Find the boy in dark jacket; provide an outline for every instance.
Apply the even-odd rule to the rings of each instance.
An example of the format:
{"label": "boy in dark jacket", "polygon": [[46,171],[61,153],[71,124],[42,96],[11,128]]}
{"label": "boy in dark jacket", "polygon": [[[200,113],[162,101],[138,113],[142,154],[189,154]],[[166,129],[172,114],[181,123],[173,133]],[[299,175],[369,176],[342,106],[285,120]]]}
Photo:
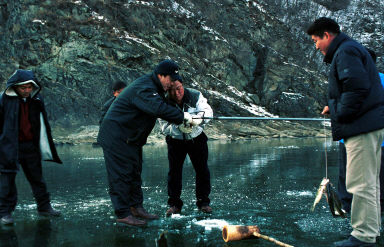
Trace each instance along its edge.
{"label": "boy in dark jacket", "polygon": [[119,80],[115,82],[114,82],[112,86],[112,89],[113,97],[112,97],[105,102],[101,110],[101,117],[99,121],[100,126],[106,113],[114,101],[116,99],[126,86],[125,82]]}
{"label": "boy in dark jacket", "polygon": [[346,240],[334,244],[340,247],[375,246],[376,237],[380,235],[381,218],[380,207],[379,177],[381,158],[381,146],[384,136],[384,90],[381,84],[378,72],[371,56],[364,47],[340,31],[340,27],[334,20],[324,17],[318,19],[308,28],[307,33],[316,44],[316,49],[320,50],[324,56],[324,62],[330,63],[328,97],[328,105],[323,110],[322,114],[330,114],[333,139],[337,141],[344,138],[347,155],[346,184],[347,191],[353,194],[351,214],[351,223],[353,230],[350,237]]}
{"label": "boy in dark jacket", "polygon": [[0,216],[2,224],[13,224],[12,212],[14,211],[17,203],[17,194],[15,181],[16,175],[21,166],[27,179],[31,186],[37,205],[37,209],[40,215],[49,216],[59,216],[61,213],[53,209],[50,203],[50,197],[44,180],[42,174],[42,167],[41,160],[53,161],[58,163],[62,163],[57,154],[53,141],[43,101],[39,93],[41,88],[32,71],[18,69],[10,78],[7,82],[5,91],[0,94],[0,199]]}

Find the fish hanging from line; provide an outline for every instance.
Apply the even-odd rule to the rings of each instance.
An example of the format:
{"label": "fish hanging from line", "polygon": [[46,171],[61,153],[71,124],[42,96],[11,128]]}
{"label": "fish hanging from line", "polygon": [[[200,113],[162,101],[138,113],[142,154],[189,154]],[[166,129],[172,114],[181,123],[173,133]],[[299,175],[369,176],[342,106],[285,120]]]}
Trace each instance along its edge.
{"label": "fish hanging from line", "polygon": [[339,216],[343,218],[347,217],[346,216],[345,211],[342,210],[342,205],[332,184],[327,178],[323,178],[318,189],[314,202],[312,206],[311,211],[313,212],[316,206],[320,201],[324,193],[328,204],[333,217]]}
{"label": "fish hanging from line", "polygon": [[345,218],[347,217],[345,212],[342,208],[342,204],[337,194],[335,189],[332,184],[332,183],[329,182],[326,186],[326,196],[328,204],[330,208],[330,210],[334,218],[335,217],[340,216],[340,217]]}
{"label": "fish hanging from line", "polygon": [[329,183],[329,179],[325,178],[323,178],[317,191],[317,193],[313,204],[311,210],[313,212],[316,206],[320,201],[323,195],[324,193],[325,195],[326,189],[326,185]]}

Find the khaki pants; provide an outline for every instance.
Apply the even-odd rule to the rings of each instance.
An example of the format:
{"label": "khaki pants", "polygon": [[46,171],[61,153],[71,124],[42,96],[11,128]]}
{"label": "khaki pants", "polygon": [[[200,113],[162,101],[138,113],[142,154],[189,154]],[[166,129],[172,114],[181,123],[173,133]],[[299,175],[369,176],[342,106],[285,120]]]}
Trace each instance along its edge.
{"label": "khaki pants", "polygon": [[376,237],[380,235],[381,216],[380,211],[380,186],[379,179],[381,159],[381,145],[383,141],[384,133],[384,129],[378,130],[345,139],[345,144],[347,155],[346,182],[346,187],[348,192],[353,194],[351,213],[351,223],[353,230],[351,235],[363,242],[376,243]]}

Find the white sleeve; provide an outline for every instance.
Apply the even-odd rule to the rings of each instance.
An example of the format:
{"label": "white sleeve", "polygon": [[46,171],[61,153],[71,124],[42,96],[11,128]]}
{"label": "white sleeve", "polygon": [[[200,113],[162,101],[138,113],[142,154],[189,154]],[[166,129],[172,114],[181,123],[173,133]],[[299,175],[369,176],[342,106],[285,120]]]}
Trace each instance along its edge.
{"label": "white sleeve", "polygon": [[172,136],[179,133],[180,132],[177,125],[175,124],[173,124],[162,119],[158,118],[158,120],[161,130],[162,134],[166,136],[168,135]]}
{"label": "white sleeve", "polygon": [[44,118],[42,113],[40,113],[40,143],[39,143],[42,160],[52,160],[53,158],[48,139],[48,137],[45,124],[44,122]]}
{"label": "white sleeve", "polygon": [[[198,116],[203,117],[201,116],[208,117],[213,117],[213,111],[211,107],[208,103],[206,98],[200,92],[198,101],[196,105],[196,109],[199,113],[195,114]],[[205,118],[204,123],[208,123],[210,120]]]}

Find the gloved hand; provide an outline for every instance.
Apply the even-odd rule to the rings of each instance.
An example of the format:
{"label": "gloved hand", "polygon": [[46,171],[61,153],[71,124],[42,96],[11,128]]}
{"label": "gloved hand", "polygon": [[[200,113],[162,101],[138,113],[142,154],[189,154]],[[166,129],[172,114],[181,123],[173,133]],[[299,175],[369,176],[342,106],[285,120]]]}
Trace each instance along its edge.
{"label": "gloved hand", "polygon": [[190,124],[192,123],[192,117],[190,113],[186,112],[184,112],[184,123],[189,125]]}
{"label": "gloved hand", "polygon": [[186,125],[183,123],[178,126],[180,131],[183,133],[188,134],[190,134],[192,132],[192,128],[190,124],[186,124]]}
{"label": "gloved hand", "polygon": [[201,124],[203,120],[204,119],[198,118],[192,118],[191,126],[192,125],[193,126],[197,126]]}

